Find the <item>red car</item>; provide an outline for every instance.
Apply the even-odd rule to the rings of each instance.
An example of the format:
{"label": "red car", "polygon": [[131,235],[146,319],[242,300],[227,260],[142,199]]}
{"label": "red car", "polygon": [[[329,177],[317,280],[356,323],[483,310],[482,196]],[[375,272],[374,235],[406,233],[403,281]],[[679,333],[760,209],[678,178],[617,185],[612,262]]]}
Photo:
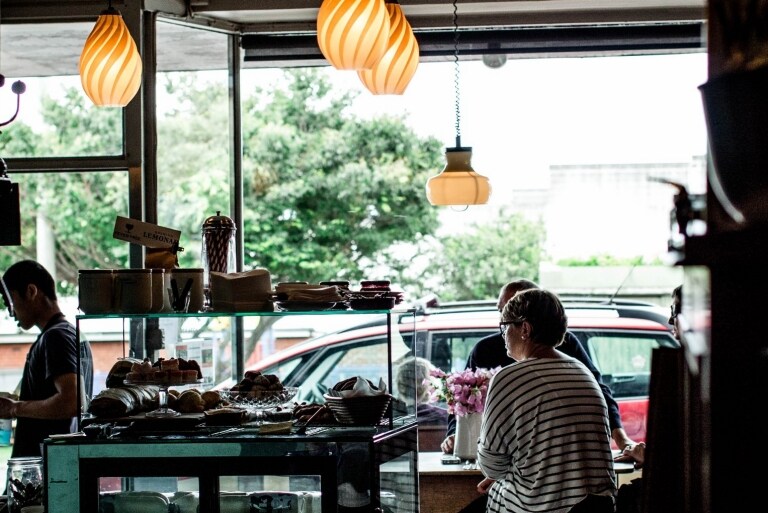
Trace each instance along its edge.
{"label": "red car", "polygon": [[[647,413],[652,349],[663,346],[674,347],[679,345],[670,332],[667,309],[647,303],[617,300],[606,302],[582,300],[564,300],[569,320],[569,329],[575,334],[602,374],[603,381],[610,386],[618,403],[626,432],[633,440],[644,441]],[[278,375],[286,386],[297,386],[301,388],[296,400],[323,403],[323,393],[339,381],[355,376],[363,376],[375,382],[387,373],[386,326],[383,319],[302,342],[267,357],[247,369]],[[395,366],[400,359],[414,354],[428,359],[436,366],[447,372],[465,369],[468,353],[479,339],[497,331],[499,315],[494,301],[474,303],[455,303],[443,306],[417,309],[414,322],[413,314],[391,314],[395,320],[400,319],[392,341],[392,359]]]}

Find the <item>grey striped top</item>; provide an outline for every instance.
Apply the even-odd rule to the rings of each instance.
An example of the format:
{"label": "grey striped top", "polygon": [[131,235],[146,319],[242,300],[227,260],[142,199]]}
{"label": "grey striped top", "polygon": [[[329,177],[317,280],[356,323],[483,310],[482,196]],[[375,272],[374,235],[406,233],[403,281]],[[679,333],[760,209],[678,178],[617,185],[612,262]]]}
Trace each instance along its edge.
{"label": "grey striped top", "polygon": [[497,481],[489,491],[488,513],[512,512],[516,513],[531,512],[565,513],[589,494],[615,496],[616,488],[610,444],[610,431],[604,397],[593,375],[577,360],[566,356],[562,359],[545,359],[533,358],[512,364],[502,369],[490,382],[478,447],[478,463],[484,474]]}

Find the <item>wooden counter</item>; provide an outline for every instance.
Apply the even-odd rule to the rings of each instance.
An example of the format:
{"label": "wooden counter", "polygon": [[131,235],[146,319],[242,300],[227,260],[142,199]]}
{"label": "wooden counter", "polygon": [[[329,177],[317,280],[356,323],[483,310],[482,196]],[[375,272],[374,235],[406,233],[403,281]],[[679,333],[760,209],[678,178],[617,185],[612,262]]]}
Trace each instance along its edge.
{"label": "wooden counter", "polygon": [[[481,471],[477,469],[465,469],[463,464],[441,464],[442,452],[418,452],[420,507],[420,513],[454,513],[460,511],[481,495],[476,490],[477,485],[483,478]],[[614,463],[614,469],[617,475],[635,473],[632,463]]]}

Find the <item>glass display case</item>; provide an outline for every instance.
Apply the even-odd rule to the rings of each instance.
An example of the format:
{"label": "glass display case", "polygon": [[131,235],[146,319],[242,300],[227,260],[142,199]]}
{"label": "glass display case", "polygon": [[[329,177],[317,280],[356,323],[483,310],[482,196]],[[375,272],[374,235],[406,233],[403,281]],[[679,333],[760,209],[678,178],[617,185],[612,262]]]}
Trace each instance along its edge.
{"label": "glass display case", "polygon": [[45,443],[46,475],[46,511],[50,513],[80,511],[112,513],[143,512],[281,512],[290,513],[347,511],[352,508],[393,513],[415,513],[418,509],[417,433],[415,423],[399,422],[393,427],[347,427],[322,429],[314,432],[282,435],[260,435],[246,429],[224,433],[224,429],[203,434],[178,433],[154,434],[127,439],[116,438],[92,440],[84,437],[50,440]]}
{"label": "glass display case", "polygon": [[[89,417],[86,397],[80,421],[88,436],[58,437],[45,442],[47,512],[91,511],[108,513],[145,512],[326,512],[355,510],[407,513],[418,511],[417,426],[415,412],[389,409],[378,425],[348,425],[292,426],[279,435],[260,430],[265,420],[247,422],[235,427],[208,426],[201,419],[173,417],[152,418],[154,424],[144,424],[138,419],[122,419],[121,423]],[[99,368],[99,359],[113,363],[120,357],[173,357],[198,360],[203,374],[202,382],[192,386],[201,389],[219,388],[242,372],[222,357],[235,349],[230,332],[232,325],[254,325],[263,321],[271,326],[281,319],[308,317],[312,323],[345,319],[337,325],[368,322],[386,327],[387,350],[372,357],[386,360],[374,370],[361,365],[357,374],[377,383],[381,380],[393,392],[393,369],[403,365],[411,354],[410,341],[399,334],[399,326],[414,322],[414,311],[326,311],[311,312],[203,313],[161,313],[142,315],[82,315],[77,317],[78,339],[90,342],[94,356],[94,395],[105,385],[107,371]]]}

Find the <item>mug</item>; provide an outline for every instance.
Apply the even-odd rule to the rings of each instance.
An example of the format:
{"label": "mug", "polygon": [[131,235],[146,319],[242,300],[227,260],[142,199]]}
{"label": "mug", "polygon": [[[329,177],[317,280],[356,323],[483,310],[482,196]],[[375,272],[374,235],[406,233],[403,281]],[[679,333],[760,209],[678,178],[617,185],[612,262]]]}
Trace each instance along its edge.
{"label": "mug", "polygon": [[[174,291],[177,296],[182,295],[189,282],[189,287],[187,292],[188,304],[185,311],[194,312],[198,312],[203,310],[205,297],[203,284],[204,270],[201,268],[176,268],[168,270],[170,274],[169,283],[169,288],[171,291],[171,301],[173,298]],[[183,311],[177,307],[177,311]],[[175,290],[173,285],[176,285]]]}
{"label": "mug", "polygon": [[152,309],[152,269],[122,269],[114,271],[114,311],[118,313],[133,314],[149,313]]}
{"label": "mug", "polygon": [[78,277],[78,307],[84,314],[105,314],[113,311],[113,288],[114,274],[112,270],[108,269],[88,269],[86,270],[79,270]]}

